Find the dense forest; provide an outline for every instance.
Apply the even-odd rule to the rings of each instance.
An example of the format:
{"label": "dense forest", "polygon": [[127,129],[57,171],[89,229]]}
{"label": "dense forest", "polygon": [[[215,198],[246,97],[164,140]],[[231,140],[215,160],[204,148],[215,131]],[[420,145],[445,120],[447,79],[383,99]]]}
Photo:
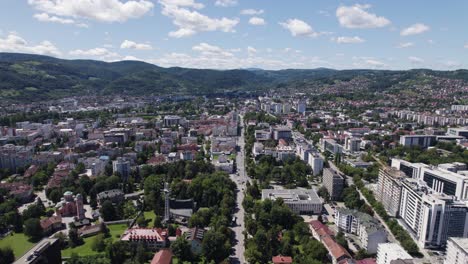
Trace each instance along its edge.
{"label": "dense forest", "polygon": [[365,90],[360,92],[390,90],[397,88],[403,89],[413,81],[429,76],[452,79],[468,80],[468,70],[446,71],[435,71],[424,69],[406,71],[360,70],[335,70],[322,68],[307,70],[281,70],[277,71],[257,70],[225,70],[191,69],[175,67],[171,68],[164,68],[151,64],[139,61],[122,61],[109,63],[100,61],[86,60],[66,60],[38,55],[10,53],[0,53],[0,97],[5,100],[16,101],[47,100],[79,95],[107,95],[112,94],[142,96],[168,94],[187,94],[200,95],[244,92],[253,93],[269,89],[298,89],[304,92],[308,89],[314,89],[318,87],[326,89],[328,85],[350,82],[357,80]]}

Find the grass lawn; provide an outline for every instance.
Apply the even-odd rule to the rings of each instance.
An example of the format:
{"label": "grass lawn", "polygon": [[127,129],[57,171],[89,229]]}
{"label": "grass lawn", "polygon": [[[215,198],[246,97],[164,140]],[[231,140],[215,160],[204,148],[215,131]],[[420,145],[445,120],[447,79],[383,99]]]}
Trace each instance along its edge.
{"label": "grass lawn", "polygon": [[7,246],[11,247],[17,260],[20,257],[35,245],[36,244],[28,241],[28,237],[26,236],[22,233],[14,233],[13,237],[10,235],[0,240],[0,248],[9,247]]}
{"label": "grass lawn", "polygon": [[148,223],[148,228],[150,228],[154,227],[154,223],[155,215],[154,211],[145,211],[144,213],[144,217],[145,219]]}
{"label": "grass lawn", "polygon": [[[91,237],[84,238],[84,244],[80,246],[73,248],[68,248],[64,250],[62,250],[62,256],[65,257],[70,257],[72,253],[76,253],[80,256],[86,256],[99,254],[100,252],[93,251],[91,248],[92,241],[95,237],[93,236]],[[119,236],[127,229],[127,225],[125,224],[117,224],[113,225],[109,225],[108,228],[109,228],[111,237],[109,239],[113,242],[119,240]]]}

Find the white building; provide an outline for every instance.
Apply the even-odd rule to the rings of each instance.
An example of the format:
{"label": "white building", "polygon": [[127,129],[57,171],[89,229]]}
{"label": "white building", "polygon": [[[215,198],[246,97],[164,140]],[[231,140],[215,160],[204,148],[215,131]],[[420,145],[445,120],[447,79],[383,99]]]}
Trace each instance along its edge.
{"label": "white building", "polygon": [[402,189],[399,215],[408,229],[416,239],[416,242],[421,246],[427,248],[439,248],[445,246],[448,237],[468,237],[468,208],[466,204],[459,201],[455,201],[453,196],[449,196],[441,194],[430,193],[427,187],[420,186],[416,179],[409,179],[402,182]]}
{"label": "white building", "polygon": [[369,215],[364,213],[359,212],[356,210],[352,210],[344,208],[338,208],[336,211],[335,221],[339,229],[347,233],[351,233],[357,235],[363,247],[368,253],[373,254],[377,253],[377,247],[379,244],[387,242],[387,234],[385,230],[376,219]]}
{"label": "white building", "polygon": [[376,199],[381,202],[384,207],[390,216],[397,216],[400,208],[401,182],[405,177],[403,173],[399,171],[394,168],[390,168],[381,168],[379,171],[376,194]]}
{"label": "white building", "polygon": [[360,149],[361,143],[361,139],[357,138],[353,138],[347,137],[345,140],[345,146],[344,146],[346,151],[353,153],[354,152],[358,152]]}
{"label": "white building", "polygon": [[130,175],[131,170],[130,161],[127,160],[127,159],[120,157],[117,158],[117,159],[112,162],[113,170],[114,173],[118,173],[122,179],[127,180]]}
{"label": "white building", "polygon": [[313,171],[313,175],[316,176],[320,174],[320,173],[323,169],[323,165],[324,161],[322,157],[317,153],[309,153],[308,158],[308,163],[311,167]]}
{"label": "white building", "polygon": [[322,202],[315,191],[316,190],[310,189],[306,190],[302,189],[263,189],[262,192],[262,200],[268,199],[275,200],[279,198],[283,199],[285,205],[286,205],[294,212],[298,214],[320,214],[322,210]]}
{"label": "white building", "polygon": [[377,257],[376,264],[390,264],[392,260],[412,260],[413,258],[399,245],[395,243],[383,243],[378,245]]}
{"label": "white building", "polygon": [[404,146],[420,146],[423,148],[427,148],[427,147],[435,145],[437,138],[435,135],[406,135],[400,137],[400,144]]}
{"label": "white building", "polygon": [[458,238],[450,237],[447,242],[447,246],[446,257],[444,264],[464,264],[468,263],[468,238]]}

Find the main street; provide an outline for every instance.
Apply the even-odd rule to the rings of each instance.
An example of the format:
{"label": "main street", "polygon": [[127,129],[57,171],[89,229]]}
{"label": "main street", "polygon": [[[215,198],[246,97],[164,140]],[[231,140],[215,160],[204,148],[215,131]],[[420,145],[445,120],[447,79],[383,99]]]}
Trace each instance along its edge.
{"label": "main street", "polygon": [[236,207],[235,211],[234,216],[238,220],[233,225],[232,229],[235,235],[235,243],[233,248],[233,252],[231,256],[231,263],[238,263],[242,264],[246,263],[244,255],[244,235],[243,233],[245,229],[244,220],[244,210],[242,204],[244,197],[244,191],[246,187],[246,183],[248,179],[245,168],[245,145],[244,134],[243,117],[241,116],[240,120],[241,132],[238,141],[239,150],[236,157],[237,173],[239,174],[231,174],[231,178],[237,185],[237,192]]}

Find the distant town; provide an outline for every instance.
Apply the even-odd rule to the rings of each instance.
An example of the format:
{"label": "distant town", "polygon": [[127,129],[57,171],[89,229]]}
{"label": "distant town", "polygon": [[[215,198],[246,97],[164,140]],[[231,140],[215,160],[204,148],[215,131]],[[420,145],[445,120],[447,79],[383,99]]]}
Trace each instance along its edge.
{"label": "distant town", "polygon": [[468,90],[460,80],[440,79],[446,90],[412,90],[415,95],[380,93],[375,97],[340,97],[346,87],[335,84],[338,94],[329,88],[327,94],[283,93],[275,92],[219,96],[179,96],[143,97],[121,96],[72,97],[56,100],[3,105],[0,111],[0,263],[234,263],[313,264],[317,263],[350,264],[468,263],[468,104],[450,104],[450,94]]}

